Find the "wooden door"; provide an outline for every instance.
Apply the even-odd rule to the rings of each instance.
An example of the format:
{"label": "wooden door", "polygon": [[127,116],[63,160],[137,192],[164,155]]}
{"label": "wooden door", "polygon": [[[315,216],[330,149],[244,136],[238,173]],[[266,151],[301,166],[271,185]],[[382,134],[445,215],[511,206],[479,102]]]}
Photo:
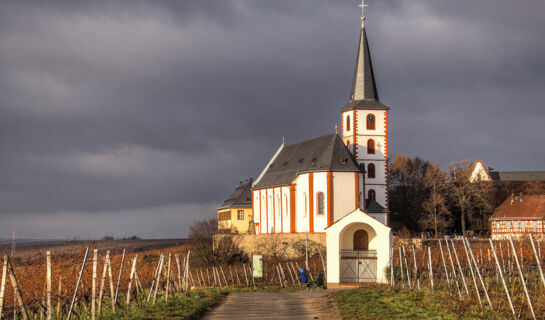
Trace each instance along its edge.
{"label": "wooden door", "polygon": [[361,229],[355,232],[353,238],[353,250],[358,251],[367,251],[368,249],[368,235],[366,231]]}

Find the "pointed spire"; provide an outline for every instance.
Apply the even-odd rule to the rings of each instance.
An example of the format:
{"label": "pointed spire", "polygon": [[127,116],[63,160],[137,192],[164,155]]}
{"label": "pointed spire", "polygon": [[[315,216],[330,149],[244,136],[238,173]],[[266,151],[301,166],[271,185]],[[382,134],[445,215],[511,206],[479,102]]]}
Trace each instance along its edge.
{"label": "pointed spire", "polygon": [[359,43],[352,87],[350,96],[350,100],[378,100],[378,94],[375,81],[369,49],[365,28],[364,20],[366,20],[362,14],[362,22]]}

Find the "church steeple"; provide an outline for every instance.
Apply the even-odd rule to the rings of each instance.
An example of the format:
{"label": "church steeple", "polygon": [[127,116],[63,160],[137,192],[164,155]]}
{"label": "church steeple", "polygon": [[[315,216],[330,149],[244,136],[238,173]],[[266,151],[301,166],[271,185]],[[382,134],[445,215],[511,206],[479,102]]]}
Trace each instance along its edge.
{"label": "church steeple", "polygon": [[362,22],[359,43],[352,87],[350,95],[350,100],[378,100],[378,96],[371,59],[364,21],[365,18],[362,14]]}

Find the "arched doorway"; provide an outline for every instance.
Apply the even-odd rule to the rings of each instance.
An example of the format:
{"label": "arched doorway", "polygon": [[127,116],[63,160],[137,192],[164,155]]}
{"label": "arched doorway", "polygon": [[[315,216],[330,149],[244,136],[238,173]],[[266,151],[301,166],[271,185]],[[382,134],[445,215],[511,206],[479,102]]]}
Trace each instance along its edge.
{"label": "arched doorway", "polygon": [[353,236],[353,250],[356,251],[368,251],[368,233],[364,230],[360,229],[356,231],[355,232]]}

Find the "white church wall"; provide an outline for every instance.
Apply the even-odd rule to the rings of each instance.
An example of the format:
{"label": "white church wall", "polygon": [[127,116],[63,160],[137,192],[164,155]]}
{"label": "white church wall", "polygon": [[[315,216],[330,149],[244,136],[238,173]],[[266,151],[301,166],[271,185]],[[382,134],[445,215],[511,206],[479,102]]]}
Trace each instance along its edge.
{"label": "white church wall", "polygon": [[[315,172],[313,175],[313,190],[314,194],[313,198],[314,226],[314,232],[325,232],[325,228],[327,227],[327,200],[327,172]],[[324,195],[324,213],[319,215],[318,211],[318,195],[321,191]]]}
{"label": "white church wall", "polygon": [[295,201],[296,209],[296,232],[305,232],[309,231],[309,213],[310,209],[309,202],[309,174],[301,174],[295,179],[296,189],[296,203]]}
{"label": "white church wall", "polygon": [[374,164],[375,168],[375,178],[369,178],[368,174],[367,176],[366,174],[366,184],[385,184],[386,178],[386,162],[383,158],[383,160],[367,161],[364,162],[365,164],[366,173],[368,170],[368,164],[370,163]]}
{"label": "white church wall", "polygon": [[[357,134],[357,161],[366,160],[385,160],[385,152],[386,138],[383,136],[361,135]],[[369,139],[373,139],[375,142],[375,154],[367,154],[367,143]]]}
{"label": "white church wall", "polygon": [[[338,220],[347,214],[355,209],[355,194],[354,190],[355,186],[355,180],[353,172],[333,172],[333,220],[334,222]],[[347,190],[349,191],[342,191]]]}
{"label": "white church wall", "polygon": [[268,227],[267,229],[268,233],[274,233],[274,202],[273,204],[274,198],[274,191],[272,188],[268,188],[267,190],[266,188],[267,200],[267,211]]}
{"label": "white church wall", "polygon": [[253,196],[252,206],[253,212],[253,216],[255,225],[259,227],[259,230],[257,230],[258,233],[261,232],[261,228],[260,219],[261,218],[260,213],[261,213],[259,205],[260,193],[258,190],[256,190],[252,192]]}

